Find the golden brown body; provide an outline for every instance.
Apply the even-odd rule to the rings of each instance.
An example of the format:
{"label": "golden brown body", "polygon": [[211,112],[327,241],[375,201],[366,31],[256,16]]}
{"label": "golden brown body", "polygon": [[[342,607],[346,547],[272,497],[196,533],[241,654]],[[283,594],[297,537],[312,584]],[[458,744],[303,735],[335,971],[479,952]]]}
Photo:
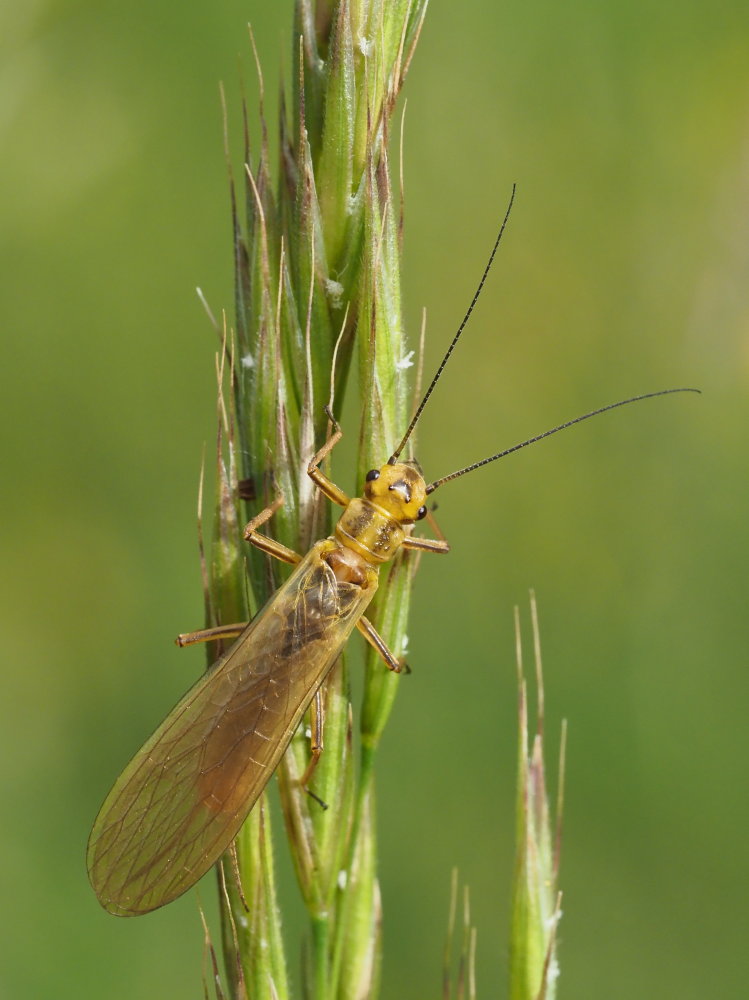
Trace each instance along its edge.
{"label": "golden brown body", "polygon": [[144,913],[168,902],[190,888],[227,849],[276,768],[307,708],[357,624],[393,670],[400,666],[363,615],[377,588],[379,564],[391,558],[402,545],[421,547],[427,540],[411,539],[404,528],[423,515],[424,479],[410,464],[398,464],[368,473],[364,497],[349,500],[322,475],[314,459],[309,471],[320,487],[346,505],[333,537],[316,543],[303,559],[252,530],[248,536],[257,545],[297,565],[290,576],[211,670],[197,681],[128,764],[104,802],[91,833],[87,856],[89,876],[102,906],[116,915]]}

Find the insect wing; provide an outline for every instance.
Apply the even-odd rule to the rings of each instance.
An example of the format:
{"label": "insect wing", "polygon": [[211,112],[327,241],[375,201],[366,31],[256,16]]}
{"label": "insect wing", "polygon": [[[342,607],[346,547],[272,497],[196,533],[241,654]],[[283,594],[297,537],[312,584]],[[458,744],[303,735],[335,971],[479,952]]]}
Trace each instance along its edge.
{"label": "insect wing", "polygon": [[366,588],[338,581],[323,557],[330,541],[318,542],[220,661],[191,688],[125,768],[101,808],[89,840],[87,859],[90,881],[103,907],[116,915],[133,915],[147,912],[169,902],[190,888],[227,848],[274,771],[311,700],[376,589],[376,574]]}

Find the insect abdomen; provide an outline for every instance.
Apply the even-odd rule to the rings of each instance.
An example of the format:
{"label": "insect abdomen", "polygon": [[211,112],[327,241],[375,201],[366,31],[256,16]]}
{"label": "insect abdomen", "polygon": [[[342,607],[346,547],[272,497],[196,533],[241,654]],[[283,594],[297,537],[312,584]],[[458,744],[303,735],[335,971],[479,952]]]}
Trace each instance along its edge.
{"label": "insect abdomen", "polygon": [[192,886],[227,848],[274,771],[311,700],[376,591],[377,571],[367,566],[367,587],[338,579],[325,558],[339,547],[335,540],[319,541],[237,640],[220,664],[197,681],[127,766],[104,803],[92,830],[88,851],[89,878],[104,908],[118,915],[145,913],[170,901]]}

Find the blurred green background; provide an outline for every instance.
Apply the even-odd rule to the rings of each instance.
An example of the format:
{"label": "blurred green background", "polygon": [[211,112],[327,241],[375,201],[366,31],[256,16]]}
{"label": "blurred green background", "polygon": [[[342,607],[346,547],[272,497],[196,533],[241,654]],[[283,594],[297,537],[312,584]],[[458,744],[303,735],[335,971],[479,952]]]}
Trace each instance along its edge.
{"label": "blurred green background", "polygon": [[[505,995],[515,767],[515,675],[511,609],[537,588],[547,679],[548,735],[555,743],[562,717],[570,723],[561,934],[562,997],[744,997],[746,993],[747,779],[747,377],[749,373],[749,16],[745,2],[468,2],[432,5],[407,85],[405,310],[415,340],[422,305],[429,307],[428,371],[437,361],[479,277],[514,180],[520,191],[507,237],[470,330],[422,422],[419,455],[428,475],[437,476],[587,409],[639,392],[696,383],[705,394],[653,401],[605,416],[444,489],[439,516],[454,553],[421,563],[411,630],[411,667],[384,741],[379,780],[381,871],[385,913],[384,998],[436,996],[451,865],[473,886],[481,997]],[[1,246],[4,678],[0,705],[1,997],[199,997],[202,937],[193,894],[144,919],[118,921],[101,911],[86,881],[83,848],[99,802],[125,761],[203,665],[200,653],[178,653],[170,638],[201,621],[202,604],[195,536],[196,491],[202,449],[214,437],[214,338],[193,291],[200,284],[215,310],[232,306],[230,234],[217,81],[224,78],[236,122],[240,55],[252,104],[256,90],[244,24],[253,21],[271,99],[280,67],[289,65],[289,3],[33,0],[0,8]]]}

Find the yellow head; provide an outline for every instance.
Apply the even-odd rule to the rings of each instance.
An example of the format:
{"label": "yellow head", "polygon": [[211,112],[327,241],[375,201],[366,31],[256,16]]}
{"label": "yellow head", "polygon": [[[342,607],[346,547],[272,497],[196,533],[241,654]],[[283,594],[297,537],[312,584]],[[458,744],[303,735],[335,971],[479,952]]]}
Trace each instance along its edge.
{"label": "yellow head", "polygon": [[406,463],[384,464],[381,468],[370,470],[365,477],[364,497],[387,513],[392,518],[402,524],[407,525],[423,518],[428,513],[425,505],[427,496],[425,480],[414,464]]}

